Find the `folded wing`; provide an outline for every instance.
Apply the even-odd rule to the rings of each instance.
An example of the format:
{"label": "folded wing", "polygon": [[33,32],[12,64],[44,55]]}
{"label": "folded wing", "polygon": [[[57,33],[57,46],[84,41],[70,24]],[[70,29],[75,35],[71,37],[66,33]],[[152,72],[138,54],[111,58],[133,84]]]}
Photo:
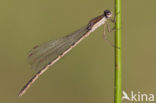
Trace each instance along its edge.
{"label": "folded wing", "polygon": [[83,37],[88,31],[87,27],[88,27],[87,25],[74,32],[68,35],[58,39],[50,41],[46,43],[44,43],[38,46],[36,46],[29,52],[28,61],[31,65],[34,70],[38,71],[43,69],[48,65],[50,64],[60,56],[62,56],[64,52],[65,52],[69,49],[70,49],[72,45],[73,45]]}

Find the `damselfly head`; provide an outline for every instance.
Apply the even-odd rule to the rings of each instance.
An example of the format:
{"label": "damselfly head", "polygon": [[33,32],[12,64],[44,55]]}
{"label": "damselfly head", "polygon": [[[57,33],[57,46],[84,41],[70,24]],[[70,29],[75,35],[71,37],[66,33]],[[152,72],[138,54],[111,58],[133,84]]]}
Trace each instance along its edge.
{"label": "damselfly head", "polygon": [[107,19],[108,18],[112,17],[112,14],[110,10],[106,10],[104,11],[104,15]]}

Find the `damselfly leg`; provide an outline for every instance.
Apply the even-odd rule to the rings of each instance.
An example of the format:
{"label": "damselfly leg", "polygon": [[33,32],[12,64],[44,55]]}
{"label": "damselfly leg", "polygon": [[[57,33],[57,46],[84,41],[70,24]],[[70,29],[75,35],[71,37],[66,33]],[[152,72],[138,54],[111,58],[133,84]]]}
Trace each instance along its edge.
{"label": "damselfly leg", "polygon": [[106,40],[112,47],[119,48],[120,50],[120,48],[115,46],[114,43],[113,43],[107,38],[106,29],[107,27],[107,30],[109,33],[115,30],[118,30],[114,28],[116,27],[114,27],[110,29],[109,24],[106,22],[104,25],[104,31],[103,36],[104,40]]}

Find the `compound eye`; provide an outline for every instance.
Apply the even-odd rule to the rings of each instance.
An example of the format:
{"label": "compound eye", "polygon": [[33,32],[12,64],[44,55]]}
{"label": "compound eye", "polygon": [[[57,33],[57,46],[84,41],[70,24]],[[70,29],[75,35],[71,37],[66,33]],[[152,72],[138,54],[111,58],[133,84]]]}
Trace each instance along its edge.
{"label": "compound eye", "polygon": [[106,10],[104,11],[104,15],[106,18],[110,18],[112,15],[111,11],[110,10]]}

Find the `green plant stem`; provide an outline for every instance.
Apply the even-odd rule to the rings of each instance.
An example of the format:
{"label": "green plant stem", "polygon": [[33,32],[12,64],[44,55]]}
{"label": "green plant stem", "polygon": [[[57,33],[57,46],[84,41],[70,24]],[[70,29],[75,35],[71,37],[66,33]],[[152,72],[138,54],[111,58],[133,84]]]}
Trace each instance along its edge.
{"label": "green plant stem", "polygon": [[115,8],[116,18],[116,22],[115,26],[116,24],[115,39],[115,46],[116,44],[115,53],[115,91],[114,89],[115,94],[114,99],[114,103],[121,103],[122,99],[121,101],[122,89],[122,60],[121,55],[122,57],[121,52],[122,48],[121,47],[121,0],[115,0]]}

